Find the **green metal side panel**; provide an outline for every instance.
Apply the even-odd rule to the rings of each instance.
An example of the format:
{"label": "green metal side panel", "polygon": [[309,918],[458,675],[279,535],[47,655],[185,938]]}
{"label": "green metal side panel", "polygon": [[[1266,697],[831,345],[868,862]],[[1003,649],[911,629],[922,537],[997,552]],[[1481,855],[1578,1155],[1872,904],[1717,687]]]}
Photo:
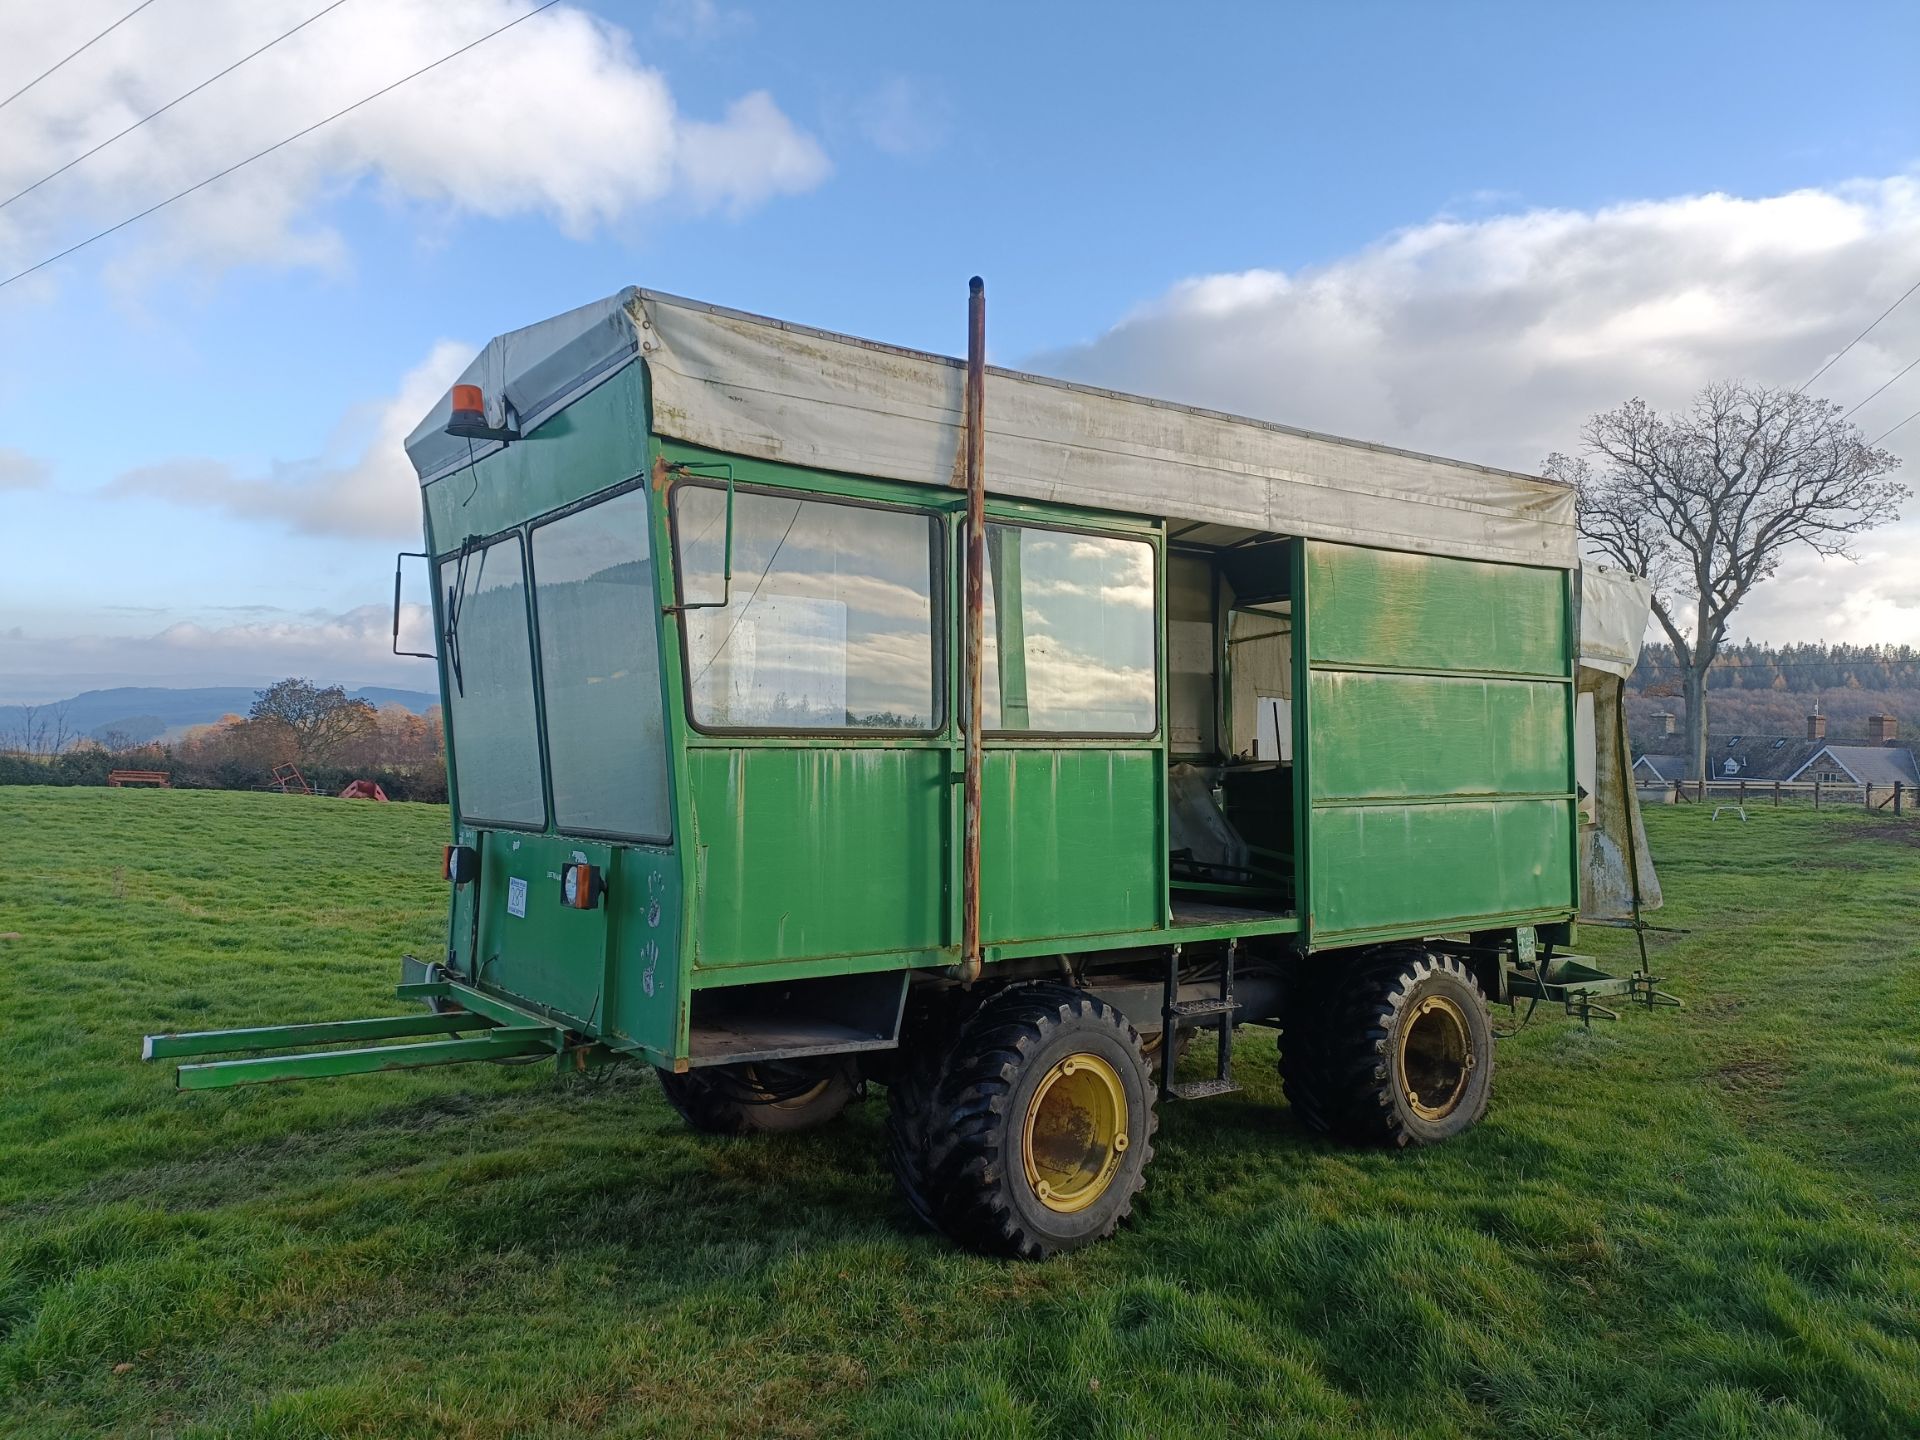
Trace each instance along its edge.
{"label": "green metal side panel", "polygon": [[634,363],[519,440],[482,459],[473,469],[456,471],[425,487],[429,550],[440,555],[457,547],[466,536],[488,536],[641,474],[647,462],[646,425],[642,366]]}
{"label": "green metal side panel", "polygon": [[1389,927],[1452,927],[1467,919],[1573,908],[1567,854],[1573,840],[1571,806],[1551,799],[1405,805],[1347,806],[1316,810],[1314,821],[1314,871],[1316,931],[1366,931]]}
{"label": "green metal side panel", "polygon": [[677,1053],[679,1004],[683,997],[680,952],[681,904],[679,867],[676,853],[650,848],[616,846],[605,901],[610,932],[605,1034],[614,1044],[637,1044],[670,1057]]}
{"label": "green metal side panel", "polygon": [[522,999],[593,1028],[603,1016],[608,936],[606,909],[575,910],[561,903],[561,867],[577,857],[612,874],[610,847],[603,842],[577,841],[564,837],[496,831],[482,833],[479,897],[480,913],[479,986]]}
{"label": "green metal side panel", "polygon": [[1564,572],[1310,542],[1307,547],[1308,590],[1313,608],[1308,637],[1310,663],[1365,666],[1388,670],[1452,670],[1560,676],[1567,673],[1566,578]]}
{"label": "green metal side panel", "polygon": [[686,749],[695,884],[694,963],[702,967],[749,965],[880,952],[932,951],[948,942],[945,892],[947,811],[958,795],[946,746],[886,748],[820,743],[787,747],[747,744]]}
{"label": "green metal side panel", "polygon": [[1567,578],[1564,572],[1392,553],[1311,541],[1305,548],[1303,760],[1309,842],[1306,869],[1311,943],[1319,946],[1467,928],[1466,921],[1573,911],[1575,899],[1571,654]]}
{"label": "green metal side panel", "polygon": [[1163,924],[1165,846],[1160,812],[1165,762],[1160,749],[1052,748],[996,748],[988,744],[982,776],[981,885],[983,940],[996,943],[1074,935],[1154,929]]}
{"label": "green metal side panel", "polygon": [[1570,689],[1562,683],[1316,670],[1310,678],[1315,751],[1311,779],[1314,800],[1515,793],[1558,794],[1567,790]]}

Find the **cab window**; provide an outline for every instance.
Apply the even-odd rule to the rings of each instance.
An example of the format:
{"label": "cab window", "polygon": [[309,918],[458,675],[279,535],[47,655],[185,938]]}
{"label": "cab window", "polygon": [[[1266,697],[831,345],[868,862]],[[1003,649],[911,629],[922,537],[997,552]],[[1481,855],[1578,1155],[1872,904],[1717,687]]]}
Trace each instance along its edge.
{"label": "cab window", "polygon": [[1004,733],[1144,737],[1157,732],[1154,550],[1146,540],[992,523],[987,529],[988,570],[983,627],[983,710],[985,731]]}
{"label": "cab window", "polygon": [[525,568],[518,534],[440,561],[438,576],[443,597],[449,717],[461,818],[468,823],[537,828],[544,826],[545,813],[528,623]]}
{"label": "cab window", "polygon": [[731,582],[723,579],[726,491],[690,483],[675,488],[674,497],[689,704],[694,724],[709,730],[933,732],[940,724],[934,594],[936,518],[926,513],[777,493],[736,490]]}
{"label": "cab window", "polygon": [[637,488],[534,528],[531,540],[535,598],[555,828],[559,831],[665,842],[670,835],[664,719],[660,688],[656,601],[646,492]]}

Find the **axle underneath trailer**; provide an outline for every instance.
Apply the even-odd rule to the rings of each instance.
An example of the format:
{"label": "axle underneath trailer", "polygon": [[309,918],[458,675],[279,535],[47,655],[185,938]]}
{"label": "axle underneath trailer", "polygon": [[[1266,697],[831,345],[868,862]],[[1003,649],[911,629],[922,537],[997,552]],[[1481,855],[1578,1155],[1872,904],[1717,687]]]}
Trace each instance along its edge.
{"label": "axle underneath trailer", "polygon": [[[1159,959],[1132,954],[1031,959],[989,982],[965,986],[939,973],[835,977],[829,994],[805,994],[808,983],[737,988],[726,1011],[694,1032],[706,1042],[687,1062],[658,1072],[669,1102],[696,1130],[733,1134],[802,1130],[832,1120],[871,1081],[887,1086],[889,1154],[903,1198],[921,1218],[972,1249],[1038,1259],[1111,1234],[1143,1185],[1160,1102],[1233,1093],[1234,1031],[1243,1024],[1277,1025],[1283,1088],[1303,1124],[1355,1143],[1397,1147],[1435,1143],[1473,1126],[1487,1110],[1494,1060],[1490,1004],[1553,1001],[1584,1021],[1613,1015],[1602,996],[1674,1005],[1649,974],[1613,978],[1576,955],[1536,953],[1534,932],[1523,927],[1506,933],[1312,958],[1225,943],[1171,948]],[[197,1090],[485,1061],[584,1070],[637,1057],[534,1007],[499,996],[407,956],[398,995],[427,1005],[422,1014],[147,1036],[142,1058],[178,1062],[177,1084]],[[1218,1037],[1209,1075],[1179,1075],[1186,1040],[1204,1030]]]}

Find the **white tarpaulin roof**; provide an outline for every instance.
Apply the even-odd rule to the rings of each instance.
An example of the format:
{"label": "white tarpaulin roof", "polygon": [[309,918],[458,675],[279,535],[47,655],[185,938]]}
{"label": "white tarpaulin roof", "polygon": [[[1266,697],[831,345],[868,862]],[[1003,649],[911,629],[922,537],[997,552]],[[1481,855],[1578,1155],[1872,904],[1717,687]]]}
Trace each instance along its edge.
{"label": "white tarpaulin roof", "polygon": [[[985,388],[985,470],[991,493],[1258,532],[1294,535],[1470,558],[1568,568],[1577,566],[1573,492],[1541,479],[990,367]],[[959,361],[758,317],[644,290],[632,290],[494,340],[461,378],[485,392],[490,421],[530,429],[638,354],[647,363],[655,433],[728,453],[856,474],[938,485],[954,484],[962,445],[964,365]],[[449,408],[444,399],[409,438],[407,448],[424,484],[468,461],[468,445],[443,434]]]}
{"label": "white tarpaulin roof", "polygon": [[1603,671],[1624,679],[1631,674],[1637,662],[1651,610],[1652,587],[1648,580],[1621,569],[1588,565],[1579,574],[1579,665]]}

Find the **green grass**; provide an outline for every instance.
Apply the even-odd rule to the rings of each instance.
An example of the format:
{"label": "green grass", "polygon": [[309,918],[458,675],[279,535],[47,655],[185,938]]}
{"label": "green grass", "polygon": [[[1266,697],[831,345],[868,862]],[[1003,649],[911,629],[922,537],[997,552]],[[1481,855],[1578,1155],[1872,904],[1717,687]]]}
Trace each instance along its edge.
{"label": "green grass", "polygon": [[[0,789],[0,982],[0,1432],[12,1436],[1107,1436],[1914,1436],[1920,1427],[1920,820],[1758,809],[1745,826],[1679,807],[1648,819],[1670,899],[1656,963],[1690,1007],[1585,1030],[1546,1009],[1501,1048],[1493,1112],[1482,1127],[1445,1148],[1402,1156],[1347,1152],[1299,1131],[1278,1095],[1270,1032],[1248,1032],[1239,1096],[1167,1112],[1138,1219],[1113,1242],[1044,1267],[981,1261],[916,1230],[890,1196],[877,1095],[829,1130],[787,1141],[699,1139],[680,1129],[644,1070],[562,1081],[546,1069],[475,1067],[187,1096],[135,1056],[143,1031],[394,1013],[398,953],[437,946],[442,810],[239,794]],[[1587,948],[1625,966],[1630,935],[1592,930]]]}

